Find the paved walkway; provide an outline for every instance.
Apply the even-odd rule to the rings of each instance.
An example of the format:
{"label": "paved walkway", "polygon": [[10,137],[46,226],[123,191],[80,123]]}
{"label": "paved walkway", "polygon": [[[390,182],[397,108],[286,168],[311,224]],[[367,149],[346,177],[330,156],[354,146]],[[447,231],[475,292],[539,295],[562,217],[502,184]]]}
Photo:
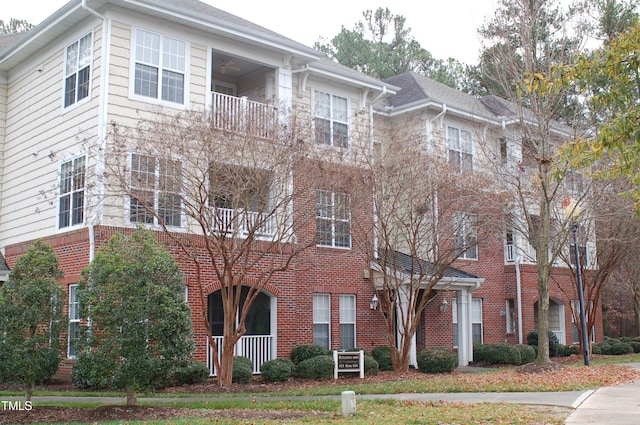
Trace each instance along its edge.
{"label": "paved walkway", "polygon": [[[519,392],[497,393],[420,393],[369,395],[358,395],[356,399],[391,399],[421,401],[446,401],[476,403],[487,402],[498,402],[522,404],[534,404],[567,407],[575,409],[567,419],[565,423],[569,425],[582,424],[615,425],[640,425],[640,380],[634,383],[600,388],[596,390],[560,392]],[[122,397],[72,397],[76,401],[97,402],[107,404],[125,403],[126,399]],[[171,402],[211,401],[211,398],[203,397],[173,398],[147,398],[139,397],[138,401]],[[40,402],[68,401],[71,397],[48,396],[35,396],[32,400],[34,407]],[[260,397],[260,400],[306,399],[315,398],[340,399],[340,395],[335,396]],[[3,397],[3,400],[23,400],[23,397]],[[626,365],[640,369],[640,363],[630,363]],[[215,400],[225,400],[216,396]]]}

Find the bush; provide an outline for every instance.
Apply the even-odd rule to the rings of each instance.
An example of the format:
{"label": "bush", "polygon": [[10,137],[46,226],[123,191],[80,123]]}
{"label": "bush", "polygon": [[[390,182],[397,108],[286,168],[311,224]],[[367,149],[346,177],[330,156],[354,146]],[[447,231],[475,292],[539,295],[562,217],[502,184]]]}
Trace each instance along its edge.
{"label": "bush", "polygon": [[621,355],[633,353],[633,348],[630,343],[625,342],[617,340],[610,340],[603,343],[600,354],[607,355]]}
{"label": "bush", "polygon": [[374,376],[378,374],[379,372],[379,365],[378,363],[372,355],[365,354],[364,357],[364,363],[365,375],[370,376]]}
{"label": "bush", "polygon": [[525,364],[530,363],[534,361],[536,357],[536,352],[535,348],[529,345],[525,344],[518,344],[514,346],[517,348],[520,353],[521,359],[521,364]]}
{"label": "bush", "polygon": [[[552,331],[548,331],[549,343],[549,353],[550,357],[556,357],[558,354],[559,341],[556,335]],[[528,345],[531,345],[537,347],[538,345],[538,333],[537,329],[532,331],[527,334],[527,341]]]}
{"label": "bush", "polygon": [[279,358],[264,362],[261,366],[261,373],[264,380],[268,382],[281,382],[286,381],[295,373],[295,364],[291,360]]}
{"label": "bush", "polygon": [[492,364],[512,364],[517,365],[522,364],[520,351],[516,346],[506,343],[499,343],[495,344],[482,344],[474,346],[474,361],[483,361]]}
{"label": "bush", "polygon": [[580,346],[578,345],[564,345],[560,344],[558,350],[558,356],[561,357],[567,357],[575,354],[579,354],[580,352]]}
{"label": "bush", "polygon": [[115,366],[113,357],[100,352],[90,351],[92,352],[81,352],[72,368],[71,378],[74,385],[80,388],[89,388],[96,389],[115,388],[114,376],[108,372],[114,370]]}
{"label": "bush", "polygon": [[393,366],[391,354],[391,348],[388,346],[379,346],[374,348],[373,347],[371,354],[377,362],[379,366],[379,370],[384,371],[393,371]]}
{"label": "bush", "polygon": [[296,365],[296,375],[305,379],[316,379],[314,380],[328,379],[332,377],[334,372],[334,362],[332,356],[324,355],[313,357],[302,361]]}
{"label": "bush", "polygon": [[173,368],[170,373],[170,378],[172,385],[177,386],[199,384],[207,382],[210,374],[210,372],[207,366],[201,362],[194,360],[188,360],[188,361]]}
{"label": "bush", "polygon": [[453,371],[457,367],[458,361],[458,357],[456,353],[451,350],[443,348],[428,348],[420,351],[417,358],[418,366],[419,370],[424,373],[445,373]]}
{"label": "bush", "polygon": [[327,355],[327,351],[319,345],[300,345],[293,348],[290,354],[290,360],[296,365],[305,360],[318,356],[323,355]]}
{"label": "bush", "polygon": [[246,357],[236,356],[233,360],[232,383],[239,383],[243,384],[250,383],[253,375],[253,365],[251,359]]}
{"label": "bush", "polygon": [[634,353],[640,353],[640,342],[636,341],[632,341],[628,344],[630,344],[632,348]]}

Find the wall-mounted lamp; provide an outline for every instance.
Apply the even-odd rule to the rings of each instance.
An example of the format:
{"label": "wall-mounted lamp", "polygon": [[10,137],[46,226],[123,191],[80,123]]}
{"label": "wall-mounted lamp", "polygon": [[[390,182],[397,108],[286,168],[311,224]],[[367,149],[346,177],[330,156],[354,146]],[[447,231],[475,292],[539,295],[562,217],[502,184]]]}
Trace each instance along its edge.
{"label": "wall-mounted lamp", "polygon": [[445,297],[440,305],[440,311],[444,313],[445,312],[448,310],[448,304],[449,304],[446,298]]}
{"label": "wall-mounted lamp", "polygon": [[376,310],[378,305],[378,298],[376,294],[374,292],[374,294],[371,301],[370,305],[370,309],[372,310]]}

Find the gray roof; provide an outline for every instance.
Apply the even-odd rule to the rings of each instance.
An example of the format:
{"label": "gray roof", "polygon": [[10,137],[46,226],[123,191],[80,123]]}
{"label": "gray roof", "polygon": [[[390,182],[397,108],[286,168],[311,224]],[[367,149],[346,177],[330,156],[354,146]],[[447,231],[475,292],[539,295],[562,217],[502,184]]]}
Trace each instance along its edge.
{"label": "gray roof", "polygon": [[[382,254],[378,257],[386,261],[386,266],[401,272],[409,274],[418,270],[422,271],[420,274],[426,275],[433,274],[432,272],[437,270],[437,266],[432,263],[422,259],[408,255],[398,251],[387,251],[387,254]],[[479,277],[456,268],[450,266],[445,268],[442,278],[467,279],[479,279]]]}

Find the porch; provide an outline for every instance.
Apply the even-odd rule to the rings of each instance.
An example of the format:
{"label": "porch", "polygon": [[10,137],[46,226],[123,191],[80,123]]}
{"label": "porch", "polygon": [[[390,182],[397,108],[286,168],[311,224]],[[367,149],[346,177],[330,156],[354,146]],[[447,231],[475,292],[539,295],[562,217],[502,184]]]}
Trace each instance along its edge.
{"label": "porch", "polygon": [[[239,340],[234,349],[234,356],[242,356],[251,359],[253,364],[253,374],[261,374],[260,366],[265,362],[274,358],[273,349],[274,337],[271,335],[245,335]],[[207,365],[210,372],[210,376],[216,376],[213,348],[207,339]],[[214,339],[218,349],[218,355],[222,355],[222,336],[215,336]]]}

